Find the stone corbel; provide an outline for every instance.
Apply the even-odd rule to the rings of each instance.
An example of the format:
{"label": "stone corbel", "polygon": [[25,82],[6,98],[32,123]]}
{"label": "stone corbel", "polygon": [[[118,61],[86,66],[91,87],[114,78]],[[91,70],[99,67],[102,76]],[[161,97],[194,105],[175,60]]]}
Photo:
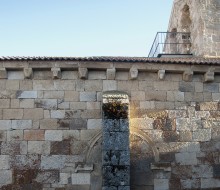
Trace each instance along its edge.
{"label": "stone corbel", "polygon": [[0,68],[0,79],[6,79],[7,77],[7,72],[5,68]]}
{"label": "stone corbel", "polygon": [[137,79],[138,75],[138,69],[136,67],[132,67],[129,72],[130,76],[131,81],[132,80]]}
{"label": "stone corbel", "polygon": [[163,80],[165,77],[165,70],[159,70],[158,73],[158,79]]}
{"label": "stone corbel", "polygon": [[82,79],[87,79],[88,75],[88,69],[86,68],[81,68],[80,66],[78,70],[79,74],[79,78]]}
{"label": "stone corbel", "polygon": [[193,71],[185,71],[183,74],[183,80],[187,82],[192,81],[193,75],[194,74]]}
{"label": "stone corbel", "polygon": [[107,80],[114,80],[116,75],[116,69],[114,68],[110,68],[112,69],[107,69]]}
{"label": "stone corbel", "polygon": [[89,173],[93,171],[94,169],[94,168],[93,164],[80,164],[78,165],[77,165],[75,169],[75,173],[80,172],[89,172]]}
{"label": "stone corbel", "polygon": [[27,79],[31,79],[33,75],[33,69],[31,68],[24,68],[23,73],[24,71],[24,78]]}
{"label": "stone corbel", "polygon": [[51,72],[52,72],[53,79],[61,79],[61,69],[59,68],[51,68]]}
{"label": "stone corbel", "polygon": [[212,71],[207,71],[204,76],[205,83],[206,82],[210,82],[214,81],[214,72]]}

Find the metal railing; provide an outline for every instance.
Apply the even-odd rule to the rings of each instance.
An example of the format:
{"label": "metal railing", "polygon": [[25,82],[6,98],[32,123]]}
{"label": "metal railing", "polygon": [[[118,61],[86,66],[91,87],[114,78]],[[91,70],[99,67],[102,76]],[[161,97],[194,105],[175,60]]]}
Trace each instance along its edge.
{"label": "metal railing", "polygon": [[191,42],[190,33],[182,32],[157,32],[157,33],[150,51],[148,55],[148,57],[160,57],[164,54],[178,55],[187,54],[191,54]]}

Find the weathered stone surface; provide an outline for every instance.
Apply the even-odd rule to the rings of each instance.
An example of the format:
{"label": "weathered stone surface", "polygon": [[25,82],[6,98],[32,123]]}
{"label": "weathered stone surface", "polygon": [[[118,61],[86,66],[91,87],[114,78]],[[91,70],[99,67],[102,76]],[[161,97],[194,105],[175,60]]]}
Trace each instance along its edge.
{"label": "weathered stone surface", "polygon": [[58,125],[57,120],[55,119],[43,119],[45,120],[40,120],[40,129],[57,129]]}
{"label": "weathered stone surface", "polygon": [[37,98],[37,91],[17,91],[17,95],[16,93],[17,97],[17,98],[22,99],[28,99]]}
{"label": "weathered stone surface", "polygon": [[57,99],[38,99],[36,100],[35,101],[35,105],[37,108],[50,109],[48,110],[53,109],[57,109]]}
{"label": "weathered stone surface", "polygon": [[130,79],[135,80],[133,79],[137,79],[138,75],[138,69],[134,67],[132,67],[129,72],[130,76],[129,74],[130,78]]}
{"label": "weathered stone surface", "polygon": [[199,129],[193,132],[193,141],[210,141],[211,139],[211,129]]}
{"label": "weathered stone surface", "polygon": [[130,164],[130,152],[128,151],[116,151],[112,150],[110,151],[103,151],[103,161],[102,159],[103,163],[101,163],[105,166],[110,166],[108,165],[117,166],[122,166],[126,165],[129,166]]}
{"label": "weathered stone surface", "polygon": [[51,68],[51,72],[52,72],[53,79],[60,79],[61,77],[61,69],[59,68]]}
{"label": "weathered stone surface", "polygon": [[12,129],[17,129],[21,130],[22,129],[31,129],[32,127],[32,120],[12,120]]}
{"label": "weathered stone surface", "polygon": [[31,79],[33,75],[33,69],[31,68],[24,68],[23,73],[24,71],[24,78],[27,79]]}
{"label": "weathered stone surface", "polygon": [[11,130],[12,127],[11,120],[0,120],[0,130]]}
{"label": "weathered stone surface", "polygon": [[88,91],[102,91],[102,86],[103,84],[101,80],[86,80],[85,83],[85,90]]}
{"label": "weathered stone surface", "polygon": [[100,119],[88,119],[87,126],[88,129],[101,129],[102,127],[102,120]]}
{"label": "weathered stone surface", "polygon": [[65,91],[64,100],[65,101],[78,102],[79,100],[79,92],[73,91]]}
{"label": "weathered stone surface", "polygon": [[65,111],[63,110],[51,110],[51,118],[56,119],[61,119],[65,117]]}
{"label": "weathered stone surface", "polygon": [[0,173],[0,185],[4,185],[11,184],[13,179],[12,178],[12,170],[1,170]]}
{"label": "weathered stone surface", "polygon": [[130,168],[127,166],[104,166],[103,169],[103,186],[119,186],[123,185],[128,186],[130,183],[129,178]]}
{"label": "weathered stone surface", "polygon": [[201,188],[205,189],[206,188],[219,188],[220,186],[220,179],[208,178],[201,178]]}
{"label": "weathered stone surface", "polygon": [[0,155],[0,170],[5,170],[10,169],[9,158],[9,156],[7,155]]}
{"label": "weathered stone surface", "polygon": [[33,89],[36,90],[55,90],[53,81],[51,80],[34,80],[33,83]]}
{"label": "weathered stone surface", "polygon": [[45,131],[43,130],[24,130],[24,139],[27,140],[37,141],[40,140],[45,140],[44,133],[45,135]]}
{"label": "weathered stone surface", "polygon": [[107,69],[106,73],[107,77],[107,80],[114,80],[116,75],[116,69],[114,68],[110,69]]}
{"label": "weathered stone surface", "polygon": [[90,184],[90,174],[86,173],[75,173],[71,175],[72,179],[72,184],[80,185],[89,184]]}
{"label": "weathered stone surface", "polygon": [[64,140],[65,141],[56,142],[58,141],[52,142],[51,143],[51,151],[50,151],[52,155],[69,155],[70,153],[70,141]]}
{"label": "weathered stone surface", "polygon": [[46,155],[50,154],[50,142],[44,141],[29,141],[28,144],[28,153],[31,154],[41,154]]}
{"label": "weathered stone surface", "polygon": [[88,75],[88,69],[86,68],[79,68],[78,70],[79,74],[79,78],[82,79],[87,79]]}
{"label": "weathered stone surface", "polygon": [[75,85],[76,87],[75,82],[76,81],[66,80],[58,80],[54,81],[54,88],[57,90],[75,90]]}
{"label": "weathered stone surface", "polygon": [[6,79],[7,77],[7,72],[5,68],[1,68],[0,71],[0,79]]}
{"label": "weathered stone surface", "polygon": [[80,101],[88,101],[89,102],[96,101],[96,92],[80,92]]}
{"label": "weathered stone surface", "polygon": [[51,170],[53,171],[39,171],[37,174],[36,178],[33,180],[35,181],[42,184],[49,184],[58,183],[59,181],[59,171],[55,170]]}
{"label": "weathered stone surface", "polygon": [[45,133],[45,140],[50,141],[62,141],[63,139],[63,135],[62,130],[46,130]]}
{"label": "weathered stone surface", "polygon": [[157,190],[169,190],[169,183],[168,179],[154,179],[154,189]]}
{"label": "weathered stone surface", "polygon": [[117,90],[117,82],[114,80],[103,80],[103,91],[106,91]]}
{"label": "weathered stone surface", "polygon": [[169,91],[167,93],[167,100],[170,101],[184,101],[184,92]]}
{"label": "weathered stone surface", "polygon": [[104,132],[103,137],[104,139],[108,139],[108,141],[104,141],[103,144],[103,149],[106,150],[128,150],[129,146],[128,148],[129,140],[129,136],[127,132]]}
{"label": "weathered stone surface", "polygon": [[17,169],[23,170],[32,169],[37,169],[39,168],[40,160],[38,155],[16,155],[9,161],[11,162],[11,166]]}
{"label": "weathered stone surface", "polygon": [[7,131],[7,141],[12,141],[23,140],[23,130],[15,130],[11,131]]}
{"label": "weathered stone surface", "polygon": [[24,112],[23,114],[23,109],[4,109],[3,112],[3,119],[7,119],[5,120],[10,119],[22,119]]}
{"label": "weathered stone surface", "polygon": [[34,108],[34,100],[32,99],[20,99],[19,103],[20,101],[20,108]]}
{"label": "weathered stone surface", "polygon": [[196,153],[177,153],[175,154],[176,160],[176,162],[180,164],[181,165],[196,165],[197,163]]}
{"label": "weathered stone surface", "polygon": [[37,120],[43,119],[43,115],[44,113],[42,108],[35,108],[33,109],[24,109],[24,119],[28,119]]}

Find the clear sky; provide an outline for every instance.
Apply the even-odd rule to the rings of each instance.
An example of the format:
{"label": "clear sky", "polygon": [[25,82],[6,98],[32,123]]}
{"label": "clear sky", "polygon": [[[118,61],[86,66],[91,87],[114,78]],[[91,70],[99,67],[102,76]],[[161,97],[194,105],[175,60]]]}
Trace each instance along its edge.
{"label": "clear sky", "polygon": [[156,32],[161,31],[167,31],[168,24],[172,6],[172,0],[0,0],[0,56],[92,56],[133,56],[146,57],[153,42]]}

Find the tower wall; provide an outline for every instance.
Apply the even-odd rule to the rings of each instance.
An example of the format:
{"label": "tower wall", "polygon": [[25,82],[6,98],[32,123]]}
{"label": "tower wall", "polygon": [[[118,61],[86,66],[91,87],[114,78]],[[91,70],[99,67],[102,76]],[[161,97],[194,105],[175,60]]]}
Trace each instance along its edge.
{"label": "tower wall", "polygon": [[[172,31],[176,29],[178,33],[179,32],[191,32],[191,40],[192,44],[191,51],[195,56],[210,57],[220,57],[220,30],[219,32],[220,26],[220,1],[218,0],[175,0],[173,5],[173,9],[171,14],[170,21],[168,28],[168,31]],[[188,6],[188,11],[187,9]]]}

